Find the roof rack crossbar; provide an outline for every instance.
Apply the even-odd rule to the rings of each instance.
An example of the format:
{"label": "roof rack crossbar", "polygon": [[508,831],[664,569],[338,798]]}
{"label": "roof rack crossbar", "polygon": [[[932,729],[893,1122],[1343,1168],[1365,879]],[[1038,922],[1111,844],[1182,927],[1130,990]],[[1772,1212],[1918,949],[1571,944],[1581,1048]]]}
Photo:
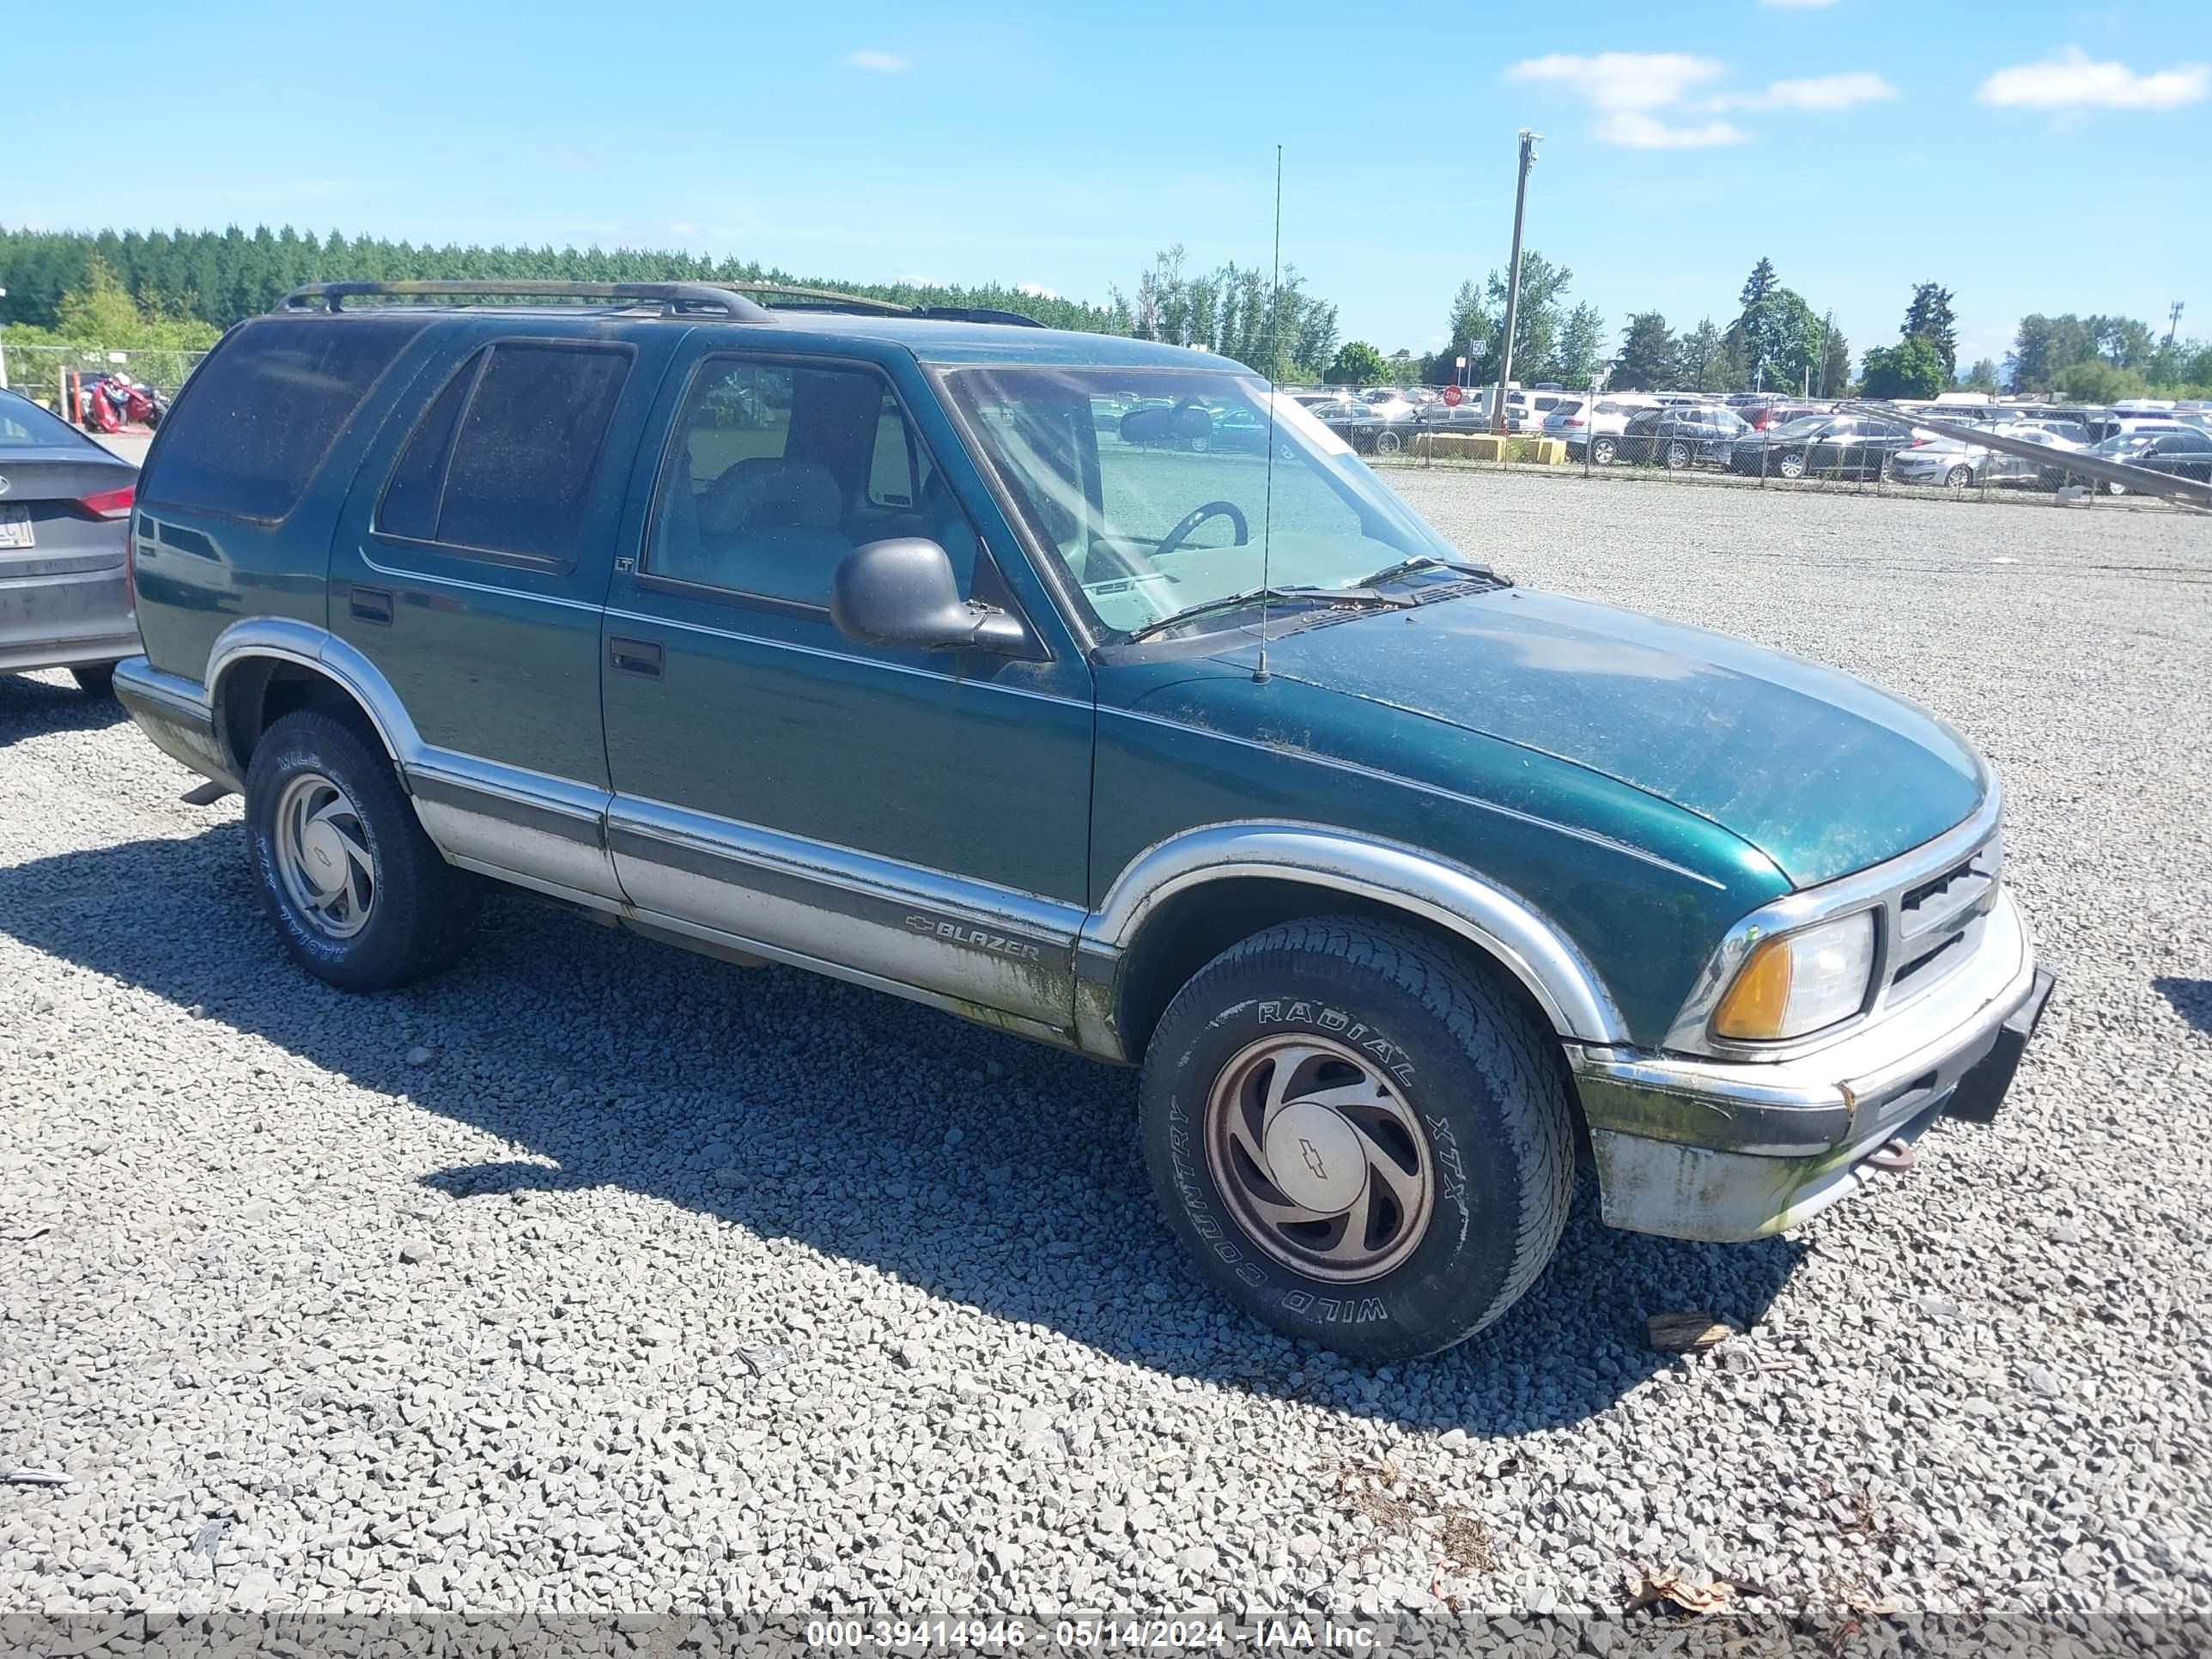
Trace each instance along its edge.
{"label": "roof rack crossbar", "polygon": [[336,313],[348,298],[379,296],[417,299],[483,296],[550,297],[617,301],[659,302],[669,314],[704,311],[746,323],[772,323],[773,314],[765,307],[725,286],[704,283],[597,283],[544,280],[428,279],[389,282],[362,281],[309,284],[295,289],[284,296],[278,308],[288,311],[323,310]]}

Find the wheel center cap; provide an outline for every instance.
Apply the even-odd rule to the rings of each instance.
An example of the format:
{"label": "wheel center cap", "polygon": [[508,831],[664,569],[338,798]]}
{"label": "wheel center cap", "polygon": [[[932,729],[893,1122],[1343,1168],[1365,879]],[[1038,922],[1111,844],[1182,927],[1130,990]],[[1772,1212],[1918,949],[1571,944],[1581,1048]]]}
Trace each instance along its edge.
{"label": "wheel center cap", "polygon": [[319,821],[310,824],[301,835],[302,867],[319,891],[325,894],[334,893],[344,884],[346,856],[343,841],[337,830],[326,822]]}
{"label": "wheel center cap", "polygon": [[1360,1137],[1339,1111],[1327,1106],[1296,1101],[1283,1105],[1266,1127],[1264,1148],[1275,1185],[1292,1201],[1321,1214],[1332,1215],[1347,1210],[1359,1196],[1368,1180],[1368,1163]]}

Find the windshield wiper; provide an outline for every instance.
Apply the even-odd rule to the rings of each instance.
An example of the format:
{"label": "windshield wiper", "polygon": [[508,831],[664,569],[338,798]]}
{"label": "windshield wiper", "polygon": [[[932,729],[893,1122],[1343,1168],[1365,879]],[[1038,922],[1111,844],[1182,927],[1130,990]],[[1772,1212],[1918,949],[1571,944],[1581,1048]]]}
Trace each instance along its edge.
{"label": "windshield wiper", "polygon": [[1449,560],[1429,555],[1414,555],[1376,572],[1364,579],[1360,586],[1370,587],[1427,568],[1447,570],[1463,576],[1484,578],[1502,582],[1506,580],[1488,567],[1468,562]]}
{"label": "windshield wiper", "polygon": [[1380,592],[1365,585],[1339,588],[1307,585],[1276,586],[1250,589],[1195,604],[1130,631],[1130,641],[1138,641],[1206,616],[1250,607],[1266,601],[1304,602],[1390,609],[1405,608],[1414,602],[1407,598]]}

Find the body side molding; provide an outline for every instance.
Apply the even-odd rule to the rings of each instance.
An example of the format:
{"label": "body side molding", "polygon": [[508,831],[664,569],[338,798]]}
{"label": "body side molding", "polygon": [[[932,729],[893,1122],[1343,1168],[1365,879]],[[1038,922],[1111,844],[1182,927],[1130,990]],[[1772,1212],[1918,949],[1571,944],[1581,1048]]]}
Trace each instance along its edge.
{"label": "body side molding", "polygon": [[1122,871],[1085,927],[1079,966],[1079,1021],[1087,1049],[1118,1054],[1121,1035],[1109,1026],[1118,994],[1097,982],[1109,975],[1116,982],[1149,916],[1164,900],[1208,882],[1239,877],[1261,877],[1298,882],[1376,901],[1421,917],[1462,937],[1498,961],[1534,997],[1559,1036],[1613,1045],[1630,1041],[1624,1020],[1596,971],[1565,934],[1527,901],[1469,870],[1399,843],[1313,823],[1241,820],[1187,830],[1146,850]]}

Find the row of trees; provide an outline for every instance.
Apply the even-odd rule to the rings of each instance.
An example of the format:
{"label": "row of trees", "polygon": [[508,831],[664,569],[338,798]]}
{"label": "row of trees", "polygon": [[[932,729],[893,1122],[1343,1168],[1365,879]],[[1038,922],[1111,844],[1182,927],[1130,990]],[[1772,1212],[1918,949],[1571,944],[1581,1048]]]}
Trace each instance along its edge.
{"label": "row of trees", "polygon": [[[1336,307],[1310,294],[1294,267],[1275,284],[1264,270],[1230,264],[1206,274],[1189,271],[1180,245],[1159,255],[1127,295],[1116,287],[1103,307],[1024,288],[860,283],[799,275],[751,261],[657,250],[437,246],[261,227],[252,231],[82,233],[0,229],[0,280],[21,340],[36,337],[114,346],[143,343],[123,336],[131,313],[139,325],[198,325],[210,342],[223,326],[270,308],[296,286],[328,280],[509,279],[605,282],[709,280],[783,283],[834,289],[909,304],[980,307],[1017,312],[1054,327],[1123,334],[1206,347],[1285,379],[1319,377],[1332,362],[1339,341]],[[103,311],[68,310],[70,295],[97,295]]]}
{"label": "row of trees", "polygon": [[1756,389],[1809,391],[1815,395],[1840,395],[1850,386],[1851,357],[1850,343],[1830,314],[1816,315],[1802,295],[1782,283],[1771,261],[1761,258],[1740,291],[1738,313],[1723,327],[1708,316],[1679,335],[1657,310],[1632,313],[1624,329],[1621,346],[1612,358],[1607,386],[1622,390],[1687,390],[1721,393]]}
{"label": "row of trees", "polygon": [[2212,397],[2212,342],[2179,339],[2172,326],[2162,340],[2141,320],[2120,316],[2033,313],[2021,319],[2007,365],[2011,383],[2019,389],[2085,401],[2108,402],[2132,396]]}
{"label": "row of trees", "polygon": [[262,226],[254,230],[80,233],[0,228],[0,286],[8,289],[7,314],[22,324],[58,332],[64,296],[93,290],[95,267],[102,268],[147,315],[221,328],[273,307],[289,289],[308,283],[350,279],[535,279],[602,282],[710,280],[786,283],[836,289],[906,303],[974,306],[1015,311],[1059,328],[1128,333],[1133,322],[1127,312],[994,283],[976,287],[861,283],[799,276],[757,262],[653,250],[416,245],[373,237],[348,238],[335,229],[324,237]]}
{"label": "row of trees", "polygon": [[1203,275],[1187,270],[1185,249],[1179,243],[1159,255],[1138,280],[1133,297],[1113,287],[1106,313],[1112,331],[1207,349],[1233,358],[1279,381],[1323,379],[1335,366],[1339,336],[1336,306],[1310,295],[1296,267],[1285,267],[1279,283],[1263,270],[1231,263]]}

